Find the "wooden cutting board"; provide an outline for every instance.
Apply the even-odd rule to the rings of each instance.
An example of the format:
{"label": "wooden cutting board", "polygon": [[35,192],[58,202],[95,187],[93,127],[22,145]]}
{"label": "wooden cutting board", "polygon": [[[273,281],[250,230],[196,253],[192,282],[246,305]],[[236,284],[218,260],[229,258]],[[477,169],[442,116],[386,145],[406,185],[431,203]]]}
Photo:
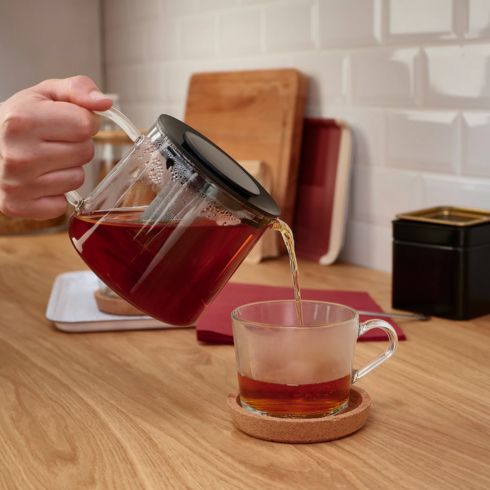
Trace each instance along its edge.
{"label": "wooden cutting board", "polygon": [[296,70],[290,69],[206,73],[196,73],[191,78],[186,102],[185,121],[210,139],[232,156],[236,160],[259,160],[264,162],[270,170],[272,183],[272,195],[282,210],[281,217],[291,225],[294,210],[304,111],[307,88],[307,77]]}

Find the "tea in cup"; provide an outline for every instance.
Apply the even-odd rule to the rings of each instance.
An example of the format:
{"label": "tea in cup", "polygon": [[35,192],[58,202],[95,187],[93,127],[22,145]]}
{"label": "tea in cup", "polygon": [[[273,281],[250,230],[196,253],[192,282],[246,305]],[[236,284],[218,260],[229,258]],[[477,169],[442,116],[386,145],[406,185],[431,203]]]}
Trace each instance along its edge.
{"label": "tea in cup", "polygon": [[[261,415],[302,418],[320,417],[338,413],[348,407],[351,385],[392,356],[397,347],[398,337],[393,327],[385,321],[375,319],[360,324],[358,311],[342,305],[319,301],[302,301],[302,322],[298,321],[297,305],[294,300],[255,302],[236,308],[232,313],[234,342],[238,375],[240,403],[242,407]],[[388,345],[385,351],[364,367],[355,371],[352,366],[357,338],[375,327],[384,330],[388,336]]]}

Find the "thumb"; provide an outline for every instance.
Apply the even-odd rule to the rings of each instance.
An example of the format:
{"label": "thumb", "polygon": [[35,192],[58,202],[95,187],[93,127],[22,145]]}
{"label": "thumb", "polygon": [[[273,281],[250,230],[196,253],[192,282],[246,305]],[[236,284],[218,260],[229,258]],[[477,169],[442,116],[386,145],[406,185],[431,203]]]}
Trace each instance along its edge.
{"label": "thumb", "polygon": [[100,91],[94,81],[86,76],[81,75],[64,79],[53,79],[44,81],[34,87],[39,93],[45,97],[55,101],[60,101],[73,103],[92,111],[103,111],[108,109],[112,106],[112,101]]}

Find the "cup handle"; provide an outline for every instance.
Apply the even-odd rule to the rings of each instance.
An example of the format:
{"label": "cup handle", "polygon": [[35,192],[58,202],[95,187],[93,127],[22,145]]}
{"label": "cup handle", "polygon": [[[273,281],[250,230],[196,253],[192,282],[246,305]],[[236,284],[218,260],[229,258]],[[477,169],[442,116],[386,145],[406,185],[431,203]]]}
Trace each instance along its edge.
{"label": "cup handle", "polygon": [[382,329],[388,336],[388,345],[385,351],[376,357],[375,359],[365,366],[357,370],[353,370],[352,375],[352,383],[354,383],[384,362],[394,354],[398,345],[398,337],[394,328],[386,321],[377,319],[373,319],[362,323],[359,325],[358,336],[359,337],[368,331],[377,328]]}
{"label": "cup handle", "polygon": [[[123,130],[134,143],[138,139],[142,136],[139,130],[122,112],[113,107],[105,111],[94,111],[94,113],[107,118],[111,120]],[[79,193],[75,191],[67,191],[65,195],[68,202],[77,209],[80,207],[83,200]]]}

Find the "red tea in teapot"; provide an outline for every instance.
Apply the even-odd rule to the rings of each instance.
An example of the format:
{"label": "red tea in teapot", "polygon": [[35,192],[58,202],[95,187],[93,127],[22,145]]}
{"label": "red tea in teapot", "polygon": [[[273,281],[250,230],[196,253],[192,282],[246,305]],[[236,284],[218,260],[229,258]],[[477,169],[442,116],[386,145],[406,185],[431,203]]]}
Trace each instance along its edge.
{"label": "red tea in teapot", "polygon": [[187,224],[177,221],[146,224],[141,218],[143,210],[94,213],[90,215],[74,215],[70,223],[69,234],[78,253],[103,282],[129,302],[149,315],[167,323],[177,325],[191,325],[222,288],[262,234],[264,228],[256,228],[245,223],[223,226],[208,218],[199,218]]}

